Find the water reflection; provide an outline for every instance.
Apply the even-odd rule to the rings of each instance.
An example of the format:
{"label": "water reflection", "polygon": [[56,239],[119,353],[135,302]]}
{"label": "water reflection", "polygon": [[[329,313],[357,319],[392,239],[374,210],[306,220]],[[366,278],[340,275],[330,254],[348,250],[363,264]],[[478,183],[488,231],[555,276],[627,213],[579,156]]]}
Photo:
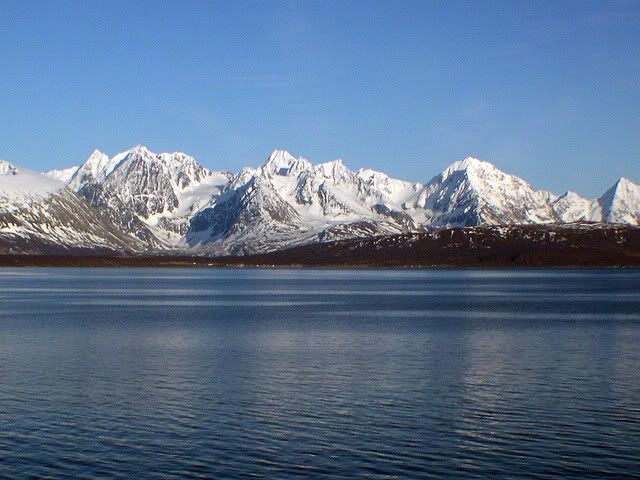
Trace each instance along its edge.
{"label": "water reflection", "polygon": [[357,271],[217,270],[32,270],[0,272],[0,477],[216,477],[389,478],[514,476],[524,473],[531,477],[624,475],[640,470],[640,272]]}

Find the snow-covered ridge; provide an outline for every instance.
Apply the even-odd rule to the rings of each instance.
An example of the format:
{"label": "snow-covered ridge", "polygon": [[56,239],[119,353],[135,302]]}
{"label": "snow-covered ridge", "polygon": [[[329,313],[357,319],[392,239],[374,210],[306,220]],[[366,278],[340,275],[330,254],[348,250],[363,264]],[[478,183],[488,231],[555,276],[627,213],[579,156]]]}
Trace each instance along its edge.
{"label": "snow-covered ridge", "polygon": [[[249,253],[336,239],[421,231],[442,227],[589,222],[640,224],[640,186],[623,178],[598,199],[587,199],[573,192],[558,195],[534,188],[523,179],[502,171],[488,162],[471,157],[455,162],[424,184],[395,179],[381,172],[369,169],[351,170],[341,159],[316,164],[283,150],[274,150],[260,166],[243,169],[236,174],[212,171],[197,163],[193,157],[181,152],[156,154],[139,145],[110,157],[96,149],[79,168],[48,172],[51,177],[66,179],[69,188],[81,195],[90,204],[106,214],[121,231],[134,236],[152,248],[195,249],[203,253]],[[7,179],[19,175],[24,170],[0,164],[0,171]]]}
{"label": "snow-covered ridge", "polygon": [[94,209],[61,182],[49,176],[14,166],[8,162],[0,161],[0,249],[5,253],[40,253],[53,251],[58,252],[80,251],[93,252],[108,252],[140,250],[144,248],[143,243],[123,233],[100,212]]}
{"label": "snow-covered ridge", "polygon": [[65,188],[65,185],[61,182],[39,173],[27,169],[19,168],[4,160],[0,160],[0,197],[9,200],[16,200],[26,201],[31,199],[44,198]]}
{"label": "snow-covered ridge", "polygon": [[44,174],[48,176],[64,183],[68,183],[68,182],[73,176],[79,168],[78,166],[74,166],[64,169],[54,170],[50,170]]}
{"label": "snow-covered ridge", "polygon": [[402,232],[416,227],[408,216],[402,212],[401,202],[415,192],[419,186],[410,183],[392,179],[381,173],[370,170],[352,171],[340,159],[315,165],[301,157],[296,157],[283,150],[275,150],[260,167],[243,169],[229,181],[219,197],[212,199],[209,206],[194,216],[187,237],[187,242],[191,247],[201,248],[210,253],[243,253],[273,249],[275,245],[291,245],[344,237]]}
{"label": "snow-covered ridge", "polygon": [[230,175],[224,172],[213,172],[200,165],[190,156],[180,152],[155,154],[143,146],[139,145],[110,157],[96,149],[68,180],[69,187],[82,195],[94,206],[111,210],[114,221],[119,222],[125,230],[154,245],[174,246],[180,243],[186,231],[189,218],[217,195],[229,179]]}

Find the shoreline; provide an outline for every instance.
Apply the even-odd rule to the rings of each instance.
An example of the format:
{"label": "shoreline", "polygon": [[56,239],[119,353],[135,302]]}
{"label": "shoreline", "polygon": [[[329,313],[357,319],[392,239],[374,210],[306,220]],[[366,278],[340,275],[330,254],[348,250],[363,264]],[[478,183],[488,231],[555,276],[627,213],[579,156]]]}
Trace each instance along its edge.
{"label": "shoreline", "polygon": [[605,259],[597,259],[591,262],[560,262],[530,261],[526,262],[508,261],[498,259],[472,262],[406,263],[378,261],[360,262],[286,262],[252,261],[253,257],[242,260],[240,257],[218,257],[214,258],[204,257],[136,256],[93,256],[71,255],[21,255],[0,255],[0,268],[172,268],[184,268],[205,269],[209,268],[248,269],[315,269],[319,270],[342,269],[369,269],[436,270],[451,270],[458,269],[479,270],[483,269],[502,270],[553,269],[551,270],[586,269],[614,270],[640,269],[640,258],[609,262]]}

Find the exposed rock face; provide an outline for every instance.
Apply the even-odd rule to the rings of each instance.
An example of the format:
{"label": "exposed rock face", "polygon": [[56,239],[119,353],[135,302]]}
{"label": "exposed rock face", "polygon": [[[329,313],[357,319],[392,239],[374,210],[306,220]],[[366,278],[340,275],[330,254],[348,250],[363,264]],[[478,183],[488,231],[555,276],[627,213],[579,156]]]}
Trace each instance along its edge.
{"label": "exposed rock face", "polygon": [[[504,172],[487,162],[470,157],[454,163],[425,184],[406,182],[369,169],[349,170],[341,160],[315,164],[278,149],[259,168],[245,168],[236,174],[210,171],[184,153],[153,153],[140,145],[111,157],[97,150],[80,166],[33,177],[32,182],[36,187],[22,188],[20,182],[9,181],[25,171],[5,162],[0,162],[5,205],[24,204],[24,189],[28,197],[37,191],[40,204],[51,192],[65,198],[73,191],[83,198],[105,228],[121,236],[109,248],[149,249],[159,252],[188,252],[206,255],[259,253],[293,246],[344,239],[434,231],[442,228],[501,225],[571,224],[577,222],[640,225],[640,186],[623,178],[598,199],[586,199],[573,192],[557,195],[533,188],[524,180]],[[19,222],[23,230],[29,225],[43,224],[45,217],[69,217],[51,202],[36,219],[32,210],[21,208],[20,215],[11,217],[11,222]],[[47,233],[54,243],[64,236],[54,222]],[[1,212],[6,220],[3,235],[9,234],[9,215],[13,209]]]}
{"label": "exposed rock face", "polygon": [[145,247],[139,240],[124,233],[98,210],[94,208],[60,182],[44,175],[24,169],[18,168],[7,162],[0,161],[0,252],[6,253],[79,252],[92,252],[111,253],[121,251],[142,251]]}
{"label": "exposed rock face", "polygon": [[261,168],[245,169],[231,179],[220,196],[213,199],[211,205],[200,212],[192,219],[186,242],[202,252],[219,254],[226,253],[247,253],[271,250],[290,245],[366,235],[414,231],[420,228],[404,210],[400,203],[407,195],[414,194],[421,185],[391,179],[384,174],[370,170],[350,171],[341,160],[314,165],[302,158],[296,158],[283,151],[274,151]]}
{"label": "exposed rock face", "polygon": [[155,154],[140,145],[110,158],[96,150],[69,180],[69,186],[88,200],[91,205],[109,211],[108,216],[126,232],[135,236],[154,248],[173,248],[181,245],[186,234],[190,218],[213,197],[219,194],[222,187],[228,182],[230,175],[225,173],[212,172],[198,164],[192,157],[182,153],[169,153]]}

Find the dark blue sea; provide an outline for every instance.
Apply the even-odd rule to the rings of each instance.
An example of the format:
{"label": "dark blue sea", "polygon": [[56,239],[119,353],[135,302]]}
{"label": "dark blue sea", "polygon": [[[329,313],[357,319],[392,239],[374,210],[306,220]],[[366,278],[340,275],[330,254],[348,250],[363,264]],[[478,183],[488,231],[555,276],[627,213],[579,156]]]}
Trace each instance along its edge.
{"label": "dark blue sea", "polygon": [[386,478],[628,478],[640,476],[640,271],[321,270],[179,269],[0,269],[0,478],[279,478]]}

